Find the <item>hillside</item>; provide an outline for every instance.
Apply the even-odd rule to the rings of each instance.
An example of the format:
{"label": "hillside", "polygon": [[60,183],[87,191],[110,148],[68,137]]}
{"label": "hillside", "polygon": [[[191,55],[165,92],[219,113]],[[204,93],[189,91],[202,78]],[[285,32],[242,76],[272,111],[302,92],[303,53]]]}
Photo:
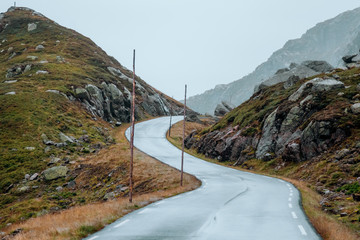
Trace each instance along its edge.
{"label": "hillside", "polygon": [[[132,73],[107,54],[91,40],[72,30],[61,26],[41,14],[30,9],[12,7],[5,13],[0,14],[0,177],[0,227],[32,217],[91,202],[103,200],[107,193],[117,190],[115,196],[127,196],[127,175],[128,145],[123,136],[119,136],[117,127],[130,120],[130,101],[132,85]],[[136,119],[141,120],[162,115],[177,114],[182,111],[182,104],[172,99],[153,88],[140,78],[136,76]],[[155,191],[160,186],[156,186],[156,174],[150,168],[138,179],[136,191],[140,193]],[[109,158],[88,160],[88,157],[115,146],[121,148],[119,155]],[[167,190],[171,186],[165,184]]]}
{"label": "hillside", "polygon": [[185,146],[206,157],[215,159],[220,162],[256,171],[260,171],[303,181],[323,196],[320,203],[323,210],[344,222],[360,233],[360,168],[360,72],[359,62],[350,66],[357,66],[347,70],[337,69],[328,74],[323,74],[310,78],[282,83],[262,89],[245,102],[226,115],[214,125],[193,132],[185,139]]}
{"label": "hillside", "polygon": [[336,68],[342,64],[341,57],[352,53],[358,53],[360,46],[360,27],[360,7],[351,11],[345,12],[334,18],[318,24],[314,27],[308,30],[301,38],[289,41],[280,49],[272,54],[267,61],[258,66],[252,73],[240,79],[228,84],[219,85],[212,89],[208,90],[201,94],[188,98],[188,105],[193,109],[201,113],[208,113],[213,114],[215,107],[222,101],[227,101],[237,106],[250,98],[254,91],[254,87],[272,76],[278,69],[287,68],[293,63],[299,64],[304,61],[311,60],[322,60],[326,61]]}

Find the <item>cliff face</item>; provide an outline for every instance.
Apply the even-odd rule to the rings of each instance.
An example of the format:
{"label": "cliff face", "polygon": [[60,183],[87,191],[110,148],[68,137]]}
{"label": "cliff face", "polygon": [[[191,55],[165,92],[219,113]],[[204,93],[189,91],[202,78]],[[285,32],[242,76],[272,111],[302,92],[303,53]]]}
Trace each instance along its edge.
{"label": "cliff face", "polygon": [[322,60],[326,61],[335,67],[342,65],[341,58],[342,56],[359,51],[360,45],[360,33],[359,29],[360,23],[360,8],[354,10],[346,12],[334,18],[318,24],[306,32],[301,38],[288,41],[284,47],[273,53],[268,60],[257,67],[254,72],[238,80],[228,84],[218,86],[201,94],[189,98],[188,103],[190,107],[196,111],[203,113],[213,113],[216,105],[222,101],[227,101],[237,106],[251,97],[255,86],[268,79],[279,69],[289,67],[290,63],[295,63],[299,64],[304,61],[311,60]]}

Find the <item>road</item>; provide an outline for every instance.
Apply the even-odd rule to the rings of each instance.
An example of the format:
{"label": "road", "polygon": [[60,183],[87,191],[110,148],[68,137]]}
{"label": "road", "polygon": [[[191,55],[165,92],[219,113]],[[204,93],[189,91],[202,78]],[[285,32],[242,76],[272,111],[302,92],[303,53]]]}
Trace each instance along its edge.
{"label": "road", "polygon": [[[278,179],[236,170],[213,164],[185,154],[184,163],[184,171],[193,175],[202,181],[202,186],[194,191],[182,194],[154,203],[127,215],[87,238],[87,240],[114,239],[138,240],[143,239],[149,240],[174,239],[201,239],[228,240],[235,239],[254,240],[258,239],[275,240],[321,239],[308,221],[300,205],[300,198],[298,190],[291,184]],[[180,170],[181,151],[168,142],[165,137],[169,122],[169,117],[164,117],[136,124],[135,129],[135,147],[165,163]],[[173,122],[181,121],[182,117],[173,117]],[[129,128],[126,135],[129,136]]]}

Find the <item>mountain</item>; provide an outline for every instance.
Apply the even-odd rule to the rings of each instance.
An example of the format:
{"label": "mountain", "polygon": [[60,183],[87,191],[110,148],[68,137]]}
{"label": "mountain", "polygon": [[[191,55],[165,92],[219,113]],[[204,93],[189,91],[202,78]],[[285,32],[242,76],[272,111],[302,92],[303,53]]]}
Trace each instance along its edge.
{"label": "mountain", "polygon": [[339,69],[327,74],[322,74],[309,78],[293,80],[268,87],[256,93],[248,100],[227,114],[215,124],[207,128],[193,132],[185,139],[185,145],[188,149],[192,149],[198,153],[225,163],[242,166],[244,168],[288,177],[303,181],[322,195],[321,206],[324,211],[330,214],[335,218],[340,218],[359,232],[360,228],[359,222],[360,214],[358,210],[360,198],[360,87],[360,62],[349,64],[350,69],[346,70]]}
{"label": "mountain", "polygon": [[279,69],[289,67],[291,63],[295,63],[299,64],[304,61],[311,60],[322,60],[326,61],[335,67],[342,66],[341,57],[351,53],[358,53],[360,46],[360,8],[342,13],[334,18],[318,24],[306,32],[301,38],[289,41],[280,49],[272,54],[268,60],[260,65],[250,74],[234,82],[227,84],[218,85],[214,89],[208,90],[201,94],[193,96],[188,99],[188,105],[196,111],[203,113],[213,113],[216,105],[222,101],[228,101],[236,106],[250,98],[254,91],[254,87],[269,78]]}
{"label": "mountain", "polygon": [[[128,181],[126,173],[128,156],[124,153],[128,148],[127,140],[120,141],[122,152],[108,162],[96,163],[100,159],[80,164],[81,160],[104,149],[114,146],[117,133],[116,127],[130,120],[130,104],[132,84],[132,73],[107,54],[91,40],[73,30],[63,27],[39,13],[27,8],[12,7],[5,13],[0,13],[0,177],[0,228],[8,224],[34,216],[44,210],[52,212],[90,201],[98,201],[113,187],[113,183],[123,181],[124,187]],[[136,76],[136,119],[141,120],[151,117],[182,113],[183,105],[155,89]],[[149,190],[152,180],[147,179],[143,189]]]}

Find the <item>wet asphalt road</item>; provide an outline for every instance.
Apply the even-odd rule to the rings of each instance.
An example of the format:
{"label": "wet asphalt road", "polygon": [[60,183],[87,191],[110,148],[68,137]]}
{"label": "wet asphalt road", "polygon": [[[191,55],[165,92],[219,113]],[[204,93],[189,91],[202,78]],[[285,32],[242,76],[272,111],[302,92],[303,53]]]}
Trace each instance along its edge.
{"label": "wet asphalt road", "polygon": [[[278,179],[235,170],[210,163],[185,154],[184,165],[184,171],[193,175],[202,181],[202,186],[194,191],[186,193],[154,203],[127,215],[87,238],[87,240],[116,239],[136,240],[141,239],[152,240],[173,239],[203,239],[230,240],[234,239],[253,240],[261,239],[280,240],[321,239],[308,221],[300,205],[300,198],[298,190],[291,184]],[[180,169],[181,151],[172,145],[166,140],[165,135],[169,125],[169,117],[164,117],[136,124],[135,129],[135,147],[165,163]],[[173,122],[181,121],[183,117],[173,117]],[[127,134],[129,138],[129,128]]]}

